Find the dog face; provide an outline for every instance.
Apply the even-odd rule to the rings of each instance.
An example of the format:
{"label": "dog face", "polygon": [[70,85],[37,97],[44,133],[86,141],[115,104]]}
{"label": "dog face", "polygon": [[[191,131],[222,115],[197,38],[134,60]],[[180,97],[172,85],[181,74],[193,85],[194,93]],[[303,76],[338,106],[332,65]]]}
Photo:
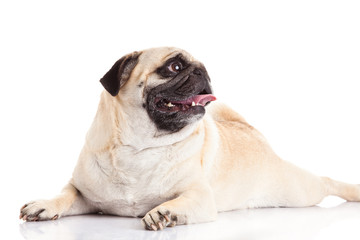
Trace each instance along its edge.
{"label": "dog face", "polygon": [[128,105],[144,109],[147,113],[148,117],[155,125],[158,130],[170,132],[176,132],[188,125],[201,119],[205,113],[205,106],[211,101],[215,100],[210,83],[210,79],[203,64],[197,61],[189,54],[181,49],[171,48],[156,48],[130,54],[118,60],[110,70],[100,81],[108,92],[113,96],[119,98],[122,102],[126,101]]}

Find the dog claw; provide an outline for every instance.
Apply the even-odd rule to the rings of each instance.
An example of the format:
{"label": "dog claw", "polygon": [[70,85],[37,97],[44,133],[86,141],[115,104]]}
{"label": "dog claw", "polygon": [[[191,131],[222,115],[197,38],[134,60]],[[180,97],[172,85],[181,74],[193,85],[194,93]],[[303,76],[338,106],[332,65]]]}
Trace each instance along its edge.
{"label": "dog claw", "polygon": [[163,216],[167,222],[171,222],[171,221],[168,215],[163,215]]}
{"label": "dog claw", "polygon": [[160,222],[159,221],[158,226],[159,230],[163,230],[164,228],[162,223]]}
{"label": "dog claw", "polygon": [[156,226],[153,224],[151,224],[151,228],[155,231],[157,231],[158,230]]}
{"label": "dog claw", "polygon": [[59,216],[57,215],[56,215],[50,220],[57,220]]}
{"label": "dog claw", "polygon": [[172,227],[176,226],[176,222],[174,221],[170,223],[167,227]]}
{"label": "dog claw", "polygon": [[178,222],[178,217],[169,211],[165,209],[154,209],[145,215],[145,216],[142,220],[142,222],[144,226],[147,230],[151,230],[156,231],[165,229],[167,227],[174,227]]}

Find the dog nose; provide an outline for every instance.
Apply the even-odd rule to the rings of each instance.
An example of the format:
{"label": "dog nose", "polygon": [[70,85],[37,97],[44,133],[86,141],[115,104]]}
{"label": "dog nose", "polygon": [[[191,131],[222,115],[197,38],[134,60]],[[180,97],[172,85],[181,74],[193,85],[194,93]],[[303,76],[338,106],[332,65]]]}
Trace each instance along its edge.
{"label": "dog nose", "polygon": [[203,73],[201,69],[197,68],[192,72],[196,75],[200,75],[199,76],[203,75]]}

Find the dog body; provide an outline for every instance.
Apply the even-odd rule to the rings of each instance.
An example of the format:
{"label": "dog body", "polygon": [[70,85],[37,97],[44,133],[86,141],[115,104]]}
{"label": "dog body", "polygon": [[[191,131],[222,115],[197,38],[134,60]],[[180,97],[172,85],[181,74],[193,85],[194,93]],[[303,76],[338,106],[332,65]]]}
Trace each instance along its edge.
{"label": "dog body", "polygon": [[143,217],[142,222],[147,229],[156,230],[177,224],[182,224],[212,221],[216,219],[217,212],[244,208],[265,207],[299,207],[316,205],[327,195],[336,195],[350,201],[360,201],[360,186],[335,181],[328,178],[315,176],[279,158],[273,151],[263,136],[239,115],[225,105],[215,102],[205,107],[211,101],[215,100],[210,84],[210,80],[203,65],[186,52],[175,48],[156,48],[130,54],[119,60],[101,80],[106,90],[102,93],[97,113],[88,134],[72,179],[59,196],[53,199],[36,201],[25,205],[21,210],[20,218],[30,221],[56,219],[61,216],[102,212],[106,214],[125,216]]}

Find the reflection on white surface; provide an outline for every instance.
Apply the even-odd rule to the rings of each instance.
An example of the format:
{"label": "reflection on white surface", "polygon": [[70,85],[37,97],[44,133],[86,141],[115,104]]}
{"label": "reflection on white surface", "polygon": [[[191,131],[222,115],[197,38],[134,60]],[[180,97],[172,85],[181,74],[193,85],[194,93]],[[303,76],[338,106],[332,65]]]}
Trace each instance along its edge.
{"label": "reflection on white surface", "polygon": [[305,208],[276,208],[260,209],[242,210],[230,212],[220,213],[216,222],[179,226],[172,228],[168,228],[163,231],[153,232],[143,230],[141,223],[139,218],[127,218],[112,216],[92,215],[65,217],[55,221],[33,222],[26,222],[19,225],[21,233],[25,239],[62,239],[127,239],[160,239],[158,240],[168,239],[267,239],[343,239],[345,230],[347,236],[351,236],[357,239],[360,235],[357,230],[360,222],[360,203],[344,203],[336,207],[328,208],[315,207]]}

